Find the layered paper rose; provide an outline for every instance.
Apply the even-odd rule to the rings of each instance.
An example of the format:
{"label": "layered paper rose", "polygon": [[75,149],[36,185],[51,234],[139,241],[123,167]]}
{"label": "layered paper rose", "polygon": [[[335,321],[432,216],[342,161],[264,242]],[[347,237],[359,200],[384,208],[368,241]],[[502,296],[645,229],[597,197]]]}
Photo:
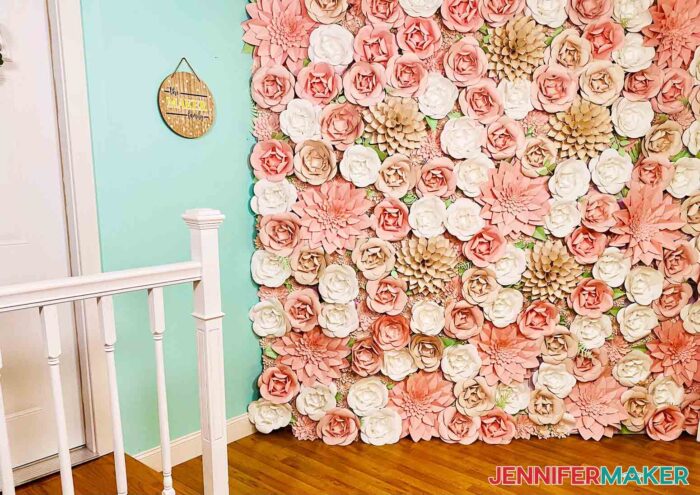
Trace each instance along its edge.
{"label": "layered paper rose", "polygon": [[259,0],[246,6],[250,19],[243,23],[245,51],[252,54],[251,97],[254,105],[250,165],[254,183],[250,205],[258,229],[250,268],[261,298],[248,313],[263,353],[263,370],[256,384],[261,397],[249,405],[249,419],[264,434],[289,425],[296,438],[343,446],[358,441],[376,445],[435,439],[467,445],[477,441],[503,445],[515,439],[563,437],[574,433],[593,441],[619,433],[644,433],[654,440],[671,441],[685,433],[696,435],[700,408],[700,39],[700,0]]}

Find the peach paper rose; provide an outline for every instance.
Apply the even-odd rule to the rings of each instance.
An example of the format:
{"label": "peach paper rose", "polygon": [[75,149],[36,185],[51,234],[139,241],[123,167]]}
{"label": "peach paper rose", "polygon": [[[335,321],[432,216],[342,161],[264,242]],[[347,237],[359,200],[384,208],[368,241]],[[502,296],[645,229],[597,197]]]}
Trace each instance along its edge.
{"label": "peach paper rose", "polygon": [[567,7],[567,12],[572,23],[578,26],[583,26],[600,19],[609,17],[612,12],[613,4],[612,0],[568,0]]}
{"label": "peach paper rose", "polygon": [[689,280],[693,280],[697,281],[700,268],[698,264],[699,253],[688,241],[678,243],[673,249],[664,249],[662,262],[659,268],[667,279],[672,282],[679,283]]}
{"label": "peach paper rose", "polygon": [[564,30],[557,36],[553,40],[550,46],[545,50],[545,62],[548,64],[558,64],[572,71],[577,74],[590,62],[592,55],[592,48],[589,41],[579,36],[578,30],[573,28]]}
{"label": "peach paper rose", "polygon": [[465,300],[471,304],[476,305],[482,305],[491,301],[495,298],[500,287],[496,280],[496,274],[489,268],[484,269],[472,268],[465,271],[462,277],[462,294]]}
{"label": "peach paper rose", "polygon": [[531,99],[533,108],[551,113],[561,112],[567,110],[573,102],[578,90],[578,83],[574,72],[558,64],[541,65],[536,69],[533,75],[533,81],[531,87]]}
{"label": "peach paper rose", "polygon": [[393,277],[387,277],[380,280],[369,281],[366,286],[367,298],[367,306],[373,311],[390,315],[397,315],[401,313],[405,307],[408,301],[408,296],[406,295],[407,285],[405,281],[397,279]]}
{"label": "peach paper rose", "polygon": [[443,0],[440,8],[440,12],[444,23],[447,28],[463,33],[475,33],[484,24],[484,20],[479,11],[478,0]]}
{"label": "peach paper rose", "polygon": [[284,110],[289,102],[294,98],[294,90],[295,80],[293,75],[282,65],[273,64],[259,68],[253,75],[251,85],[251,94],[252,98],[257,105],[262,108],[269,109],[274,112],[280,112]]}
{"label": "peach paper rose", "polygon": [[499,260],[505,252],[507,242],[505,238],[495,226],[486,226],[479,231],[468,241],[464,243],[462,248],[464,256],[471,261],[475,266],[483,268]]}
{"label": "peach paper rose", "polygon": [[617,100],[624,85],[624,72],[621,67],[607,60],[597,60],[590,63],[581,73],[579,77],[579,81],[582,97],[596,104],[607,106],[611,105]]}
{"label": "peach paper rose", "polygon": [[628,418],[622,421],[623,425],[633,432],[640,432],[644,430],[645,426],[645,420],[651,408],[651,401],[647,390],[644,387],[636,386],[623,392],[621,399],[624,408],[627,413]]}
{"label": "peach paper rose", "polygon": [[367,107],[374,105],[383,100],[384,96],[384,86],[386,83],[384,69],[379,63],[357,62],[348,69],[343,76],[343,82],[344,94],[348,101],[355,104]]}
{"label": "peach paper rose", "polygon": [[565,408],[564,401],[546,389],[536,389],[531,392],[530,399],[527,410],[529,418],[537,425],[555,425],[561,421],[565,412]]}
{"label": "peach paper rose", "polygon": [[409,190],[415,185],[417,177],[416,173],[412,166],[410,159],[404,155],[400,154],[393,154],[385,159],[381,166],[378,179],[375,183],[375,188],[386,196],[398,199],[406,195]]}
{"label": "peach paper rose", "polygon": [[298,245],[290,257],[290,266],[292,270],[292,275],[296,282],[302,285],[314,285],[318,283],[320,275],[328,264],[325,252],[322,247],[310,248],[306,242]]}
{"label": "peach paper rose", "polygon": [[550,364],[559,364],[564,362],[568,359],[575,357],[578,352],[578,344],[575,338],[570,333],[566,327],[557,325],[553,334],[544,336],[541,346],[541,353],[543,361]]}
{"label": "peach paper rose", "polygon": [[387,84],[391,88],[391,96],[411,97],[419,97],[426,91],[428,70],[422,60],[416,54],[406,53],[408,54],[398,55],[393,57],[387,62],[386,72]]}
{"label": "peach paper rose", "polygon": [[334,408],[330,410],[321,418],[316,427],[316,434],[325,444],[343,446],[350,445],[357,438],[360,426],[360,421],[350,410],[343,408]]}
{"label": "peach paper rose", "polygon": [[660,297],[652,302],[652,307],[657,316],[660,321],[664,321],[678,316],[683,308],[688,304],[692,296],[692,289],[690,285],[686,283],[672,284],[665,280],[662,293]]}
{"label": "peach paper rose", "polygon": [[525,0],[480,0],[480,13],[489,24],[494,27],[502,26],[525,9]]}
{"label": "peach paper rose", "polygon": [[329,24],[336,23],[343,19],[348,8],[348,0],[303,0],[308,14],[313,20],[322,24]]}
{"label": "peach paper rose", "polygon": [[262,373],[258,379],[258,386],[262,397],[267,400],[273,403],[278,404],[288,403],[297,395],[300,390],[300,384],[294,372],[290,367],[280,364],[280,365],[269,367]]}
{"label": "peach paper rose", "polygon": [[681,205],[681,219],[685,225],[680,229],[684,232],[693,236],[697,236],[700,235],[700,194],[696,194],[685,199]]}
{"label": "peach paper rose", "polygon": [[553,304],[546,301],[537,300],[524,309],[518,316],[517,321],[518,327],[523,336],[529,339],[536,340],[552,334],[558,331],[559,311]]}
{"label": "peach paper rose", "polygon": [[374,25],[382,24],[386,24],[393,28],[399,27],[403,22],[405,14],[399,3],[399,0],[361,0],[361,9],[368,22]]}
{"label": "peach paper rose", "polygon": [[684,429],[685,418],[680,409],[676,406],[666,405],[658,408],[653,412],[647,422],[646,431],[650,438],[654,440],[669,441],[677,439],[682,433]]}
{"label": "peach paper rose", "polygon": [[335,71],[332,65],[324,62],[311,63],[298,72],[295,89],[298,96],[317,105],[326,105],[337,96],[342,87],[341,77]]}
{"label": "peach paper rose", "polygon": [[372,227],[379,238],[389,241],[398,241],[406,237],[410,231],[410,226],[408,222],[409,211],[407,206],[400,200],[392,197],[388,197],[375,206],[371,217],[372,223]]}
{"label": "peach paper rose", "polygon": [[444,333],[449,337],[461,340],[466,340],[478,335],[484,322],[484,317],[481,309],[463,300],[457,301],[452,300],[447,306],[445,310],[445,324]]}
{"label": "peach paper rose", "polygon": [[398,54],[398,49],[394,35],[386,25],[378,24],[380,25],[366,25],[359,30],[354,40],[354,57],[355,61],[363,61],[373,63],[378,63],[385,66],[392,57]]}
{"label": "peach paper rose", "polygon": [[567,371],[574,375],[579,382],[592,382],[599,378],[608,365],[608,357],[606,351],[602,348],[588,350],[586,354],[578,354],[572,359],[566,362]]}
{"label": "peach paper rose", "polygon": [[356,139],[360,137],[364,130],[364,122],[360,110],[355,106],[349,103],[342,103],[340,104],[330,104],[323,108],[320,119],[321,131],[322,137],[327,140],[339,150],[342,151],[354,143]]}
{"label": "peach paper rose", "polygon": [[594,264],[602,254],[606,247],[607,243],[607,236],[604,234],[585,227],[577,227],[570,235],[566,237],[566,243],[569,250],[574,256],[577,262],[583,264]]}
{"label": "peach paper rose", "polygon": [[255,177],[259,179],[266,179],[272,181],[281,181],[293,171],[293,151],[289,144],[283,141],[275,140],[258,141],[251,152],[250,161]]}
{"label": "peach paper rose", "polygon": [[460,413],[470,416],[478,416],[487,411],[491,410],[495,404],[495,389],[487,384],[486,380],[480,376],[471,379],[459,381],[454,385],[454,393],[456,397],[456,401],[455,406]]}
{"label": "peach paper rose", "polygon": [[693,82],[692,78],[688,72],[679,68],[670,68],[665,70],[664,75],[664,79],[658,94],[651,102],[654,110],[658,113],[674,114],[682,111],[686,108],[685,104],[693,86]]}
{"label": "peach paper rose", "polygon": [[634,73],[627,74],[624,85],[623,96],[631,101],[645,101],[654,98],[660,91],[663,80],[663,72],[655,65],[651,65],[650,67]]}
{"label": "peach paper rose", "polygon": [[434,20],[430,18],[414,17],[406,16],[403,25],[398,28],[397,37],[397,41],[400,48],[406,53],[412,53],[416,55],[421,59],[425,59],[433,55],[440,46],[442,39],[442,35],[438,23]]}
{"label": "peach paper rose", "polygon": [[418,368],[428,372],[436,371],[440,366],[441,361],[444,349],[444,345],[442,341],[439,337],[420,334],[415,334],[411,339],[409,346],[409,351],[414,360],[415,364]]}
{"label": "peach paper rose", "polygon": [[409,344],[411,332],[407,318],[401,315],[382,315],[372,324],[371,329],[372,338],[378,347],[385,351],[398,350],[404,348]]}
{"label": "peach paper rose", "polygon": [[687,394],[681,406],[681,409],[685,419],[684,424],[684,428],[687,433],[693,436],[697,435],[700,416],[700,394],[696,393],[690,393],[692,394]]}
{"label": "peach paper rose", "polygon": [[472,84],[460,93],[459,100],[459,105],[462,112],[471,118],[476,120],[483,124],[489,124],[493,122],[503,115],[504,109],[503,99],[494,80],[483,78]]}
{"label": "peach paper rose", "polygon": [[516,150],[516,155],[521,164],[521,169],[524,175],[531,178],[539,178],[540,175],[538,171],[547,166],[551,166],[557,162],[557,147],[552,141],[545,137],[540,136],[534,137],[527,137],[522,148]]}
{"label": "peach paper rose", "polygon": [[454,167],[453,162],[448,158],[434,158],[424,165],[421,169],[416,188],[420,196],[436,196],[445,198],[455,193],[456,187],[456,177],[453,171]]}
{"label": "peach paper rose", "polygon": [[665,188],[670,182],[673,177],[673,166],[666,156],[658,155],[652,155],[652,156],[644,158],[635,165],[632,174],[632,182],[640,182],[645,185],[653,187],[658,187]]}
{"label": "peach paper rose", "polygon": [[441,439],[447,443],[459,443],[463,445],[468,445],[473,443],[478,439],[481,422],[478,416],[472,417],[460,413],[455,407],[451,406],[441,411],[438,416],[437,423],[438,432]]}
{"label": "peach paper rose", "polygon": [[683,128],[676,122],[670,119],[662,123],[652,126],[643,139],[641,149],[643,154],[648,157],[655,154],[667,157],[674,156],[683,148],[682,137]]}
{"label": "peach paper rose", "polygon": [[276,214],[266,215],[261,218],[259,225],[259,239],[265,250],[284,257],[290,256],[299,242],[301,225],[299,217],[292,213],[280,213]]}
{"label": "peach paper rose", "polygon": [[450,46],[449,50],[445,53],[443,61],[446,76],[459,87],[463,87],[474,83],[486,75],[488,65],[488,61],[486,55],[479,45],[478,41],[473,36],[465,36]]}
{"label": "peach paper rose", "polygon": [[336,155],[329,143],[325,141],[311,140],[307,140],[296,145],[294,159],[294,172],[297,178],[303,182],[313,185],[320,185],[330,180],[337,174]]}
{"label": "peach paper rose", "polygon": [[515,435],[516,429],[514,421],[512,417],[500,409],[496,408],[480,416],[481,422],[479,438],[487,444],[507,444],[511,442]]}
{"label": "peach paper rose", "polygon": [[613,306],[613,293],[611,288],[601,280],[593,279],[585,279],[576,287],[569,297],[569,304],[577,314],[593,318],[599,318]]}
{"label": "peach paper rose", "polygon": [[611,195],[599,193],[591,193],[582,197],[579,203],[579,210],[581,214],[582,224],[592,230],[599,232],[605,232],[616,224],[615,214],[620,208],[615,197]]}
{"label": "peach paper rose", "polygon": [[622,26],[608,19],[601,19],[588,23],[584,29],[583,38],[588,40],[591,44],[593,58],[607,60],[609,59],[613,51],[621,47],[624,41],[624,30]]}
{"label": "peach paper rose", "polygon": [[487,131],[487,139],[484,148],[486,153],[490,155],[492,159],[497,160],[507,159],[515,156],[517,150],[524,146],[525,137],[523,129],[517,121],[508,117],[503,116],[488,126]]}
{"label": "peach paper rose", "polygon": [[351,368],[353,372],[362,377],[377,374],[382,366],[383,356],[383,352],[372,338],[364,338],[355,342],[352,347],[351,352]]}
{"label": "peach paper rose", "polygon": [[395,249],[391,244],[384,240],[376,238],[363,238],[357,240],[352,252],[352,261],[368,280],[377,280],[387,275],[393,270],[395,262]]}
{"label": "peach paper rose", "polygon": [[287,298],[284,305],[285,311],[293,329],[302,332],[308,332],[314,329],[318,324],[318,316],[321,311],[321,305],[317,293],[312,289],[303,289],[292,292]]}

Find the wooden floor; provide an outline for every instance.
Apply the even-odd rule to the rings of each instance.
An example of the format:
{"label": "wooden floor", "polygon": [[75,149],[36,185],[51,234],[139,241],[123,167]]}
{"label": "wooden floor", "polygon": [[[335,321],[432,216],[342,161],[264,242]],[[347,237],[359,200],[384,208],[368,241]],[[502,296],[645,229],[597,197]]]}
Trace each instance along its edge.
{"label": "wooden floor", "polygon": [[[700,494],[700,445],[687,435],[673,443],[654,442],[643,436],[619,436],[599,442],[588,442],[576,437],[559,440],[516,441],[506,446],[491,446],[480,443],[469,446],[449,445],[438,441],[415,443],[405,440],[396,445],[377,447],[356,443],[348,447],[330,447],[318,442],[297,442],[289,433],[281,432],[268,435],[255,434],[229,445],[230,493],[237,495],[257,494],[314,495],[398,494],[409,495],[467,495],[509,494],[528,495],[554,494],[598,495],[655,494]],[[605,487],[497,487],[489,485],[487,479],[494,474],[496,465],[582,465],[605,466],[682,465],[690,470],[690,486],[683,488],[655,486]],[[108,457],[76,469],[76,495],[115,494],[111,461]],[[158,474],[129,459],[130,495],[159,495],[162,485]],[[174,469],[177,494],[186,495],[202,494],[201,457],[180,465]],[[54,476],[18,491],[22,495],[59,495],[59,480]]]}

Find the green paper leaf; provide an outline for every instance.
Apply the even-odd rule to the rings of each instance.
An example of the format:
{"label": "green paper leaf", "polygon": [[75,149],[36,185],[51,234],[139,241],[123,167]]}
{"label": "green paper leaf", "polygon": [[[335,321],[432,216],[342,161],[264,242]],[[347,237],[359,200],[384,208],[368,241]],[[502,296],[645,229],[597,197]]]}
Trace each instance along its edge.
{"label": "green paper leaf", "polygon": [[435,130],[437,128],[438,120],[430,117],[429,116],[425,116],[425,120],[431,130]]}
{"label": "green paper leaf", "polygon": [[542,226],[537,226],[532,236],[534,238],[538,240],[545,241],[549,238]]}
{"label": "green paper leaf", "polygon": [[611,317],[616,318],[617,316],[617,315],[621,309],[620,307],[612,307],[608,312],[608,313]]}
{"label": "green paper leaf", "polygon": [[488,35],[489,33],[488,27],[486,24],[482,24],[478,31],[483,35]]}
{"label": "green paper leaf", "polygon": [[340,403],[342,400],[343,395],[342,394],[340,391],[338,391],[335,396],[335,399],[336,403]]}
{"label": "green paper leaf", "polygon": [[456,265],[456,270],[459,276],[461,277],[467,270],[471,268],[471,264],[470,263],[466,261],[462,261]]}
{"label": "green paper leaf", "polygon": [[375,190],[371,188],[367,188],[366,191],[366,197],[368,198],[372,198],[377,195]]}
{"label": "green paper leaf", "polygon": [[582,278],[592,278],[592,273],[589,271],[583,271],[581,275]]}
{"label": "green paper leaf", "polygon": [[272,346],[267,346],[264,350],[264,355],[269,358],[274,359],[275,359],[279,356],[278,355],[271,347]]}
{"label": "green paper leaf", "polygon": [[629,435],[636,434],[636,433],[629,430],[625,425],[621,425],[620,433],[624,435]]}
{"label": "green paper leaf", "polygon": [[621,288],[615,288],[613,291],[613,297],[614,299],[618,299],[625,296],[626,294],[626,292],[625,291],[620,289]]}
{"label": "green paper leaf", "polygon": [[242,49],[242,53],[247,54],[253,54],[254,52],[254,46],[248,43],[244,42]]}
{"label": "green paper leaf", "polygon": [[416,202],[419,198],[411,191],[409,191],[406,195],[401,198],[401,201],[405,203],[405,204],[409,206]]}
{"label": "green paper leaf", "polygon": [[386,386],[388,390],[392,390],[395,386],[395,384],[393,383],[387,383]]}
{"label": "green paper leaf", "polygon": [[448,119],[454,119],[462,117],[463,115],[462,113],[457,111],[455,111],[448,113]]}
{"label": "green paper leaf", "polygon": [[290,280],[286,280],[288,281],[285,281],[284,285],[288,292],[293,292],[293,286]]}
{"label": "green paper leaf", "polygon": [[445,200],[444,199],[444,203],[447,208],[449,208],[454,202],[454,200],[450,198],[449,198]]}
{"label": "green paper leaf", "polygon": [[276,132],[271,135],[271,139],[287,142],[291,140],[288,136],[281,132]]}
{"label": "green paper leaf", "polygon": [[343,103],[347,102],[347,98],[342,94],[337,97],[337,102],[339,103]]}
{"label": "green paper leaf", "polygon": [[347,347],[352,348],[356,342],[356,339],[353,337],[348,340]]}
{"label": "green paper leaf", "polygon": [[310,57],[309,59],[308,57],[303,60],[303,65],[304,67],[308,66],[311,62]]}
{"label": "green paper leaf", "polygon": [[546,46],[550,46],[553,41],[554,38],[563,32],[564,28],[563,26],[560,26],[551,33],[551,35],[546,38],[545,41]]}
{"label": "green paper leaf", "polygon": [[454,339],[446,337],[441,337],[441,340],[445,347],[449,347],[453,346],[457,344],[457,341]]}
{"label": "green paper leaf", "polygon": [[646,353],[650,352],[649,351],[646,345],[646,344],[643,343],[638,345],[632,346],[632,347],[633,350],[637,350]]}
{"label": "green paper leaf", "polygon": [[396,278],[398,278],[398,272],[396,270],[392,270],[390,273],[391,277]]}
{"label": "green paper leaf", "polygon": [[535,134],[535,130],[534,126],[529,126],[526,131],[526,137],[533,137]]}
{"label": "green paper leaf", "polygon": [[676,162],[681,159],[684,158],[688,157],[692,157],[692,156],[688,150],[684,148],[683,150],[682,150],[671,158],[671,162]]}
{"label": "green paper leaf", "polygon": [[297,422],[297,418],[294,416],[292,416],[290,420],[289,425],[294,426]]}

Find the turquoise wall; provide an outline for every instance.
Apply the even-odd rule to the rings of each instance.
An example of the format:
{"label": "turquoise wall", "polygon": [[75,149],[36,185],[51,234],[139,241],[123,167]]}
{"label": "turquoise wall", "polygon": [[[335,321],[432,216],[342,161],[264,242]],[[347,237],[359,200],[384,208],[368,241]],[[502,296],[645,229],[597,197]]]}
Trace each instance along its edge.
{"label": "turquoise wall", "polygon": [[[249,276],[249,260],[253,250],[254,220],[248,209],[251,181],[246,158],[252,145],[248,76],[252,57],[241,53],[241,22],[245,15],[243,0],[82,0],[87,69],[103,271],[189,260],[189,234],[180,216],[187,208],[206,207],[221,209],[227,216],[220,233],[227,390],[227,416],[242,414],[255,393],[253,383],[260,370],[260,350],[247,318],[248,309],[255,301],[255,287]],[[127,452],[136,453],[159,444],[155,386],[155,368],[145,292],[118,297],[115,303],[118,334],[117,355],[118,377]],[[190,287],[166,289],[166,322],[165,349],[172,439],[199,429],[195,341]],[[213,92],[218,114],[213,128],[202,138],[190,140],[175,136],[162,121],[156,105],[157,88],[184,55]]]}

